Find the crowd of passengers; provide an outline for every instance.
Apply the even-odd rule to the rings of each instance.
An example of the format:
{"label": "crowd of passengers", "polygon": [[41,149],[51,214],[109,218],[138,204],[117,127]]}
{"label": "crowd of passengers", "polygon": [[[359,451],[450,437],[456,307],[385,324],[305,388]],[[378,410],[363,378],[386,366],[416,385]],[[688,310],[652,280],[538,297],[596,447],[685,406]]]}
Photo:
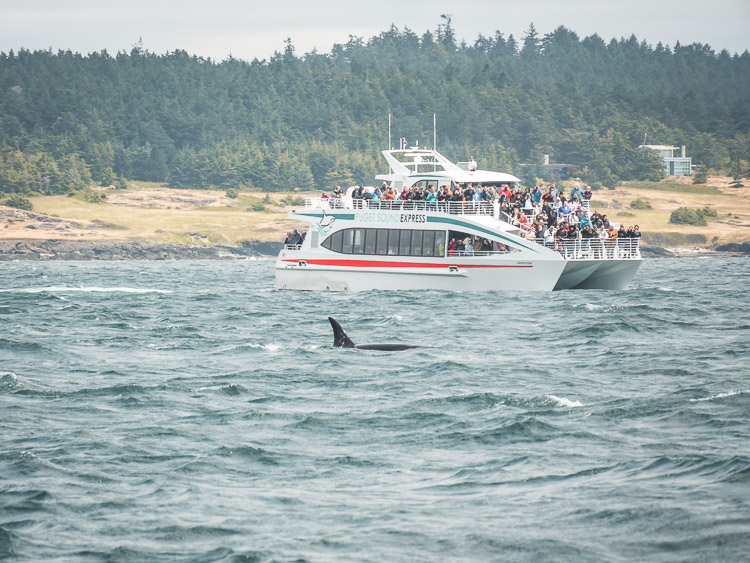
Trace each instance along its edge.
{"label": "crowd of passengers", "polygon": [[304,241],[306,236],[306,232],[299,233],[298,229],[295,229],[291,232],[287,232],[286,237],[284,243],[285,246],[298,247],[302,245]]}
{"label": "crowd of passengers", "polygon": [[[510,219],[511,223],[521,228],[526,238],[534,238],[551,246],[555,241],[589,239],[641,239],[641,233],[638,225],[627,227],[621,224],[617,230],[605,214],[601,214],[598,210],[590,211],[589,204],[592,194],[589,185],[583,191],[577,182],[567,198],[553,183],[541,196],[541,201],[533,197],[531,207],[526,202],[522,208],[515,206],[509,209],[504,209],[501,203],[501,209]],[[540,186],[536,186],[533,193],[541,191]]]}
{"label": "crowd of passengers", "polygon": [[448,256],[474,255],[493,252],[496,253],[503,253],[508,252],[508,248],[504,244],[497,242],[491,242],[486,238],[466,236],[467,237],[458,236],[454,236],[452,232],[448,246]]}
{"label": "crowd of passengers", "polygon": [[[501,209],[509,215],[515,210],[532,210],[541,206],[543,202],[554,202],[562,196],[553,182],[546,190],[540,183],[532,189],[527,187],[523,190],[519,187],[514,190],[509,183],[497,187],[491,186],[485,187],[480,184],[469,183],[464,186],[455,183],[453,187],[443,186],[439,188],[429,184],[425,189],[421,186],[404,187],[399,195],[396,189],[384,182],[382,186],[371,190],[356,185],[351,196],[356,208],[358,202],[364,200],[371,202],[458,202],[479,204],[499,202]],[[590,199],[592,195],[590,186],[583,191],[578,184],[571,192],[570,204],[579,205]],[[334,207],[337,200],[343,199],[344,193],[339,185],[330,195],[324,192],[320,199],[332,199]]]}
{"label": "crowd of passengers", "polygon": [[[532,238],[551,246],[555,241],[583,239],[636,239],[642,237],[638,224],[627,228],[622,225],[616,230],[605,214],[600,214],[598,209],[589,214],[589,203],[592,197],[591,187],[582,188],[577,182],[567,198],[554,182],[545,188],[541,183],[532,188],[512,188],[509,183],[497,187],[468,184],[464,187],[457,183],[452,189],[446,186],[437,189],[429,184],[426,189],[420,186],[404,187],[399,195],[395,189],[384,182],[382,187],[371,191],[357,185],[351,195],[355,207],[362,207],[361,201],[378,202],[394,205],[405,202],[423,202],[435,204],[438,209],[441,203],[469,203],[473,206],[498,202],[500,209],[510,223],[520,227],[525,238]],[[342,188],[338,185],[330,197],[335,201],[343,198]],[[328,194],[322,193],[322,199],[329,199]]]}

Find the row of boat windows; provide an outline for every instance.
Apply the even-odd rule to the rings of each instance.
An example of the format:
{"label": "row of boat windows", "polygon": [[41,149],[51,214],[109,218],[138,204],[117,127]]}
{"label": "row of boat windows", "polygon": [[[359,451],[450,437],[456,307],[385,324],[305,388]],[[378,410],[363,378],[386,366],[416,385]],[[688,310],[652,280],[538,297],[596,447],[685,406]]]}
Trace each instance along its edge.
{"label": "row of boat windows", "polygon": [[335,252],[347,254],[385,255],[402,256],[445,256],[446,231],[424,230],[390,229],[351,228],[337,231],[322,242],[321,246]]}

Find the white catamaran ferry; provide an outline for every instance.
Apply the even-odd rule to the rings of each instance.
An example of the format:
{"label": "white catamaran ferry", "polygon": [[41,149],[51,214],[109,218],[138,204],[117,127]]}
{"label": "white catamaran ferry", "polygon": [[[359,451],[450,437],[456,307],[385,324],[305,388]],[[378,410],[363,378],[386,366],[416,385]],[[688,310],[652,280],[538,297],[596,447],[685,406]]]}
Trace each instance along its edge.
{"label": "white catamaran ferry", "polygon": [[[502,211],[498,201],[416,201],[359,199],[353,186],[338,198],[305,198],[305,208],[289,212],[289,218],[310,222],[310,226],[301,244],[286,244],[277,258],[275,269],[276,287],[280,289],[350,291],[381,289],[415,290],[430,289],[462,291],[592,289],[627,289],[641,263],[639,238],[588,239],[545,241],[530,238],[522,228]],[[434,150],[413,148],[382,151],[392,172],[377,177],[398,192],[411,187],[436,188],[481,184],[485,188],[519,185],[520,179],[508,174],[470,169],[469,163],[453,163]]]}

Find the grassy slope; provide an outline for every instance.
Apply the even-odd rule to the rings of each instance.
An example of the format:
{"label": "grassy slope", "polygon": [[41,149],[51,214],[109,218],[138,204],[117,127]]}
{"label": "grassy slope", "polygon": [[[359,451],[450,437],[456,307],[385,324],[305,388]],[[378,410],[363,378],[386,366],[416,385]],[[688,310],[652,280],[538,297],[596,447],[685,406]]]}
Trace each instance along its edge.
{"label": "grassy slope", "polygon": [[[667,180],[658,183],[644,182],[628,182],[614,190],[604,190],[596,191],[592,200],[593,209],[605,202],[609,207],[599,210],[608,214],[610,218],[627,226],[637,224],[645,234],[667,234],[666,238],[674,240],[674,246],[680,246],[680,241],[687,241],[687,235],[703,235],[708,245],[719,243],[750,240],[750,188],[729,188],[729,178],[713,177],[708,185],[692,185],[691,179]],[[701,208],[707,205],[718,212],[718,218],[704,227],[669,223],[671,212],[679,207]],[[649,210],[629,209],[630,203],[636,199],[647,200],[653,208]],[[622,209],[612,209],[615,202],[622,206]]]}
{"label": "grassy slope", "polygon": [[[135,198],[127,203],[115,204],[108,202],[96,204],[65,196],[45,196],[32,198],[35,212],[93,224],[89,230],[96,233],[84,238],[129,238],[138,237],[156,240],[198,244],[236,244],[245,240],[280,241],[292,224],[285,218],[291,207],[278,205],[279,200],[287,194],[271,194],[275,204],[268,205],[265,212],[252,211],[252,206],[260,202],[265,194],[242,193],[239,198],[219,205],[199,206],[202,197],[213,195],[223,198],[223,192],[213,192],[206,190],[173,190],[180,200],[173,205],[168,205],[169,201],[149,199],[148,193],[158,187],[139,184],[138,188],[109,193],[108,200],[130,196]],[[190,201],[192,197],[196,198],[191,206]]]}

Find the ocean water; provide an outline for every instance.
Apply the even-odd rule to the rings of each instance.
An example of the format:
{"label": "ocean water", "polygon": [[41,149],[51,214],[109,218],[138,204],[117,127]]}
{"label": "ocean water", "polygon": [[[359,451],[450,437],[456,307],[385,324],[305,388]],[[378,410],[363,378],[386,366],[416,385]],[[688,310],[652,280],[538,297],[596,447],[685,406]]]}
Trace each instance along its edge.
{"label": "ocean water", "polygon": [[[273,261],[117,262],[7,262],[0,265],[0,559],[79,561],[602,561],[749,560],[750,533],[750,261],[741,257],[645,260],[631,290],[530,293],[370,292],[344,295],[273,290]],[[397,353],[334,349],[327,316],[336,317],[356,343],[407,342],[430,346]]]}

